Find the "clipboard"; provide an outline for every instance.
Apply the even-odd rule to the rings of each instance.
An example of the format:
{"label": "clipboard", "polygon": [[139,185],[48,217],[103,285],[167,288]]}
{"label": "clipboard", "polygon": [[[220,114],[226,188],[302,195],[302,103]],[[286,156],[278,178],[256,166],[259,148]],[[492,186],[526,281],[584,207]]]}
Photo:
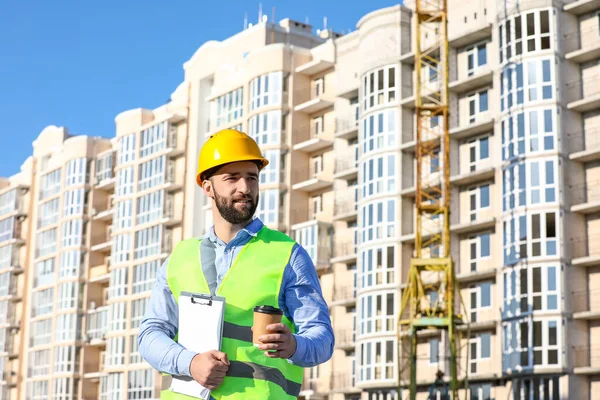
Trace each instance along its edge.
{"label": "clipboard", "polygon": [[[178,303],[179,308],[178,333],[178,342],[187,349],[199,353],[214,350],[221,350],[225,305],[225,298],[206,294],[186,292],[181,292]],[[205,400],[210,399],[210,390],[202,386],[191,377],[183,376],[173,376],[170,389],[174,392]]]}

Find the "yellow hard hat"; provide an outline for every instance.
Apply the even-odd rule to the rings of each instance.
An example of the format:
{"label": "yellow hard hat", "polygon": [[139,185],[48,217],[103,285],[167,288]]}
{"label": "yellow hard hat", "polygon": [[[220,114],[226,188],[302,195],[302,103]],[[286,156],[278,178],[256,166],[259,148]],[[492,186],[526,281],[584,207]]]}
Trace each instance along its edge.
{"label": "yellow hard hat", "polygon": [[224,129],[210,136],[201,149],[198,160],[198,169],[196,179],[198,185],[201,185],[205,172],[217,167],[233,162],[246,161],[256,161],[260,172],[270,162],[263,157],[257,143],[248,135],[235,129]]}

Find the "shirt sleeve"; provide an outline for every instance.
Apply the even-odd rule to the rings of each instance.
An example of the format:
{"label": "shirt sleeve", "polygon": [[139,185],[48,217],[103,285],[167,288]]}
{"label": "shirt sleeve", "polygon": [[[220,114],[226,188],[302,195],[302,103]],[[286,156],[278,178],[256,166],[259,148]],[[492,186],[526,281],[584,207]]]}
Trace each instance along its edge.
{"label": "shirt sleeve", "polygon": [[322,364],[331,358],[334,348],[334,336],[328,307],[323,297],[319,279],[313,262],[309,255],[303,247],[297,244],[294,249],[289,263],[284,272],[280,305],[285,314],[293,321],[297,329],[295,336],[297,345],[296,351],[288,361],[293,364],[306,368]]}
{"label": "shirt sleeve", "polygon": [[178,330],[178,307],[174,297],[168,285],[166,277],[168,258],[157,271],[157,277],[145,314],[141,323],[138,338],[138,346],[141,356],[154,368],[160,372],[175,375],[191,376],[190,371],[190,364],[196,353],[185,348],[173,340]]}

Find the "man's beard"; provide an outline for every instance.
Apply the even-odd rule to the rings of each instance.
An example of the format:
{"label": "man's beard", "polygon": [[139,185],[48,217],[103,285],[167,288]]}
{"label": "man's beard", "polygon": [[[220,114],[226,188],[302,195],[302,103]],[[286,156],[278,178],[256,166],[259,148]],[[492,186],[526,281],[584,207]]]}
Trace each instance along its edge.
{"label": "man's beard", "polygon": [[[246,196],[238,196],[234,198],[228,198],[222,197],[215,191],[214,193],[216,206],[221,216],[229,223],[237,225],[250,221],[254,215],[258,205],[259,195],[257,194],[254,200],[250,195]],[[240,210],[235,207],[236,202],[246,201],[249,202],[249,207]]]}

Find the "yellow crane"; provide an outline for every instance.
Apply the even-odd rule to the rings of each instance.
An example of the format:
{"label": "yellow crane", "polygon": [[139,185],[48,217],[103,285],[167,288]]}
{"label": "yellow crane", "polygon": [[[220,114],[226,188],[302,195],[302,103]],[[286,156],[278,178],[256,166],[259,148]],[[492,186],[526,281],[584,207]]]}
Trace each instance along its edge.
{"label": "yellow crane", "polygon": [[[415,248],[401,302],[398,324],[399,362],[399,384],[401,388],[409,387],[411,400],[416,399],[417,385],[417,357],[418,332],[424,330],[441,331],[444,350],[449,352],[448,357],[441,357],[439,362],[445,361],[448,369],[449,398],[458,399],[459,387],[467,388],[467,368],[460,368],[459,360],[467,361],[468,355],[461,359],[462,348],[467,346],[459,326],[465,326],[468,339],[469,331],[463,304],[450,250],[450,182],[449,93],[448,89],[449,61],[447,19],[447,0],[415,0],[415,36],[416,40],[415,57],[416,87],[415,93],[416,119],[416,217]],[[464,375],[459,382],[460,371]],[[443,379],[438,375],[438,384]]]}

